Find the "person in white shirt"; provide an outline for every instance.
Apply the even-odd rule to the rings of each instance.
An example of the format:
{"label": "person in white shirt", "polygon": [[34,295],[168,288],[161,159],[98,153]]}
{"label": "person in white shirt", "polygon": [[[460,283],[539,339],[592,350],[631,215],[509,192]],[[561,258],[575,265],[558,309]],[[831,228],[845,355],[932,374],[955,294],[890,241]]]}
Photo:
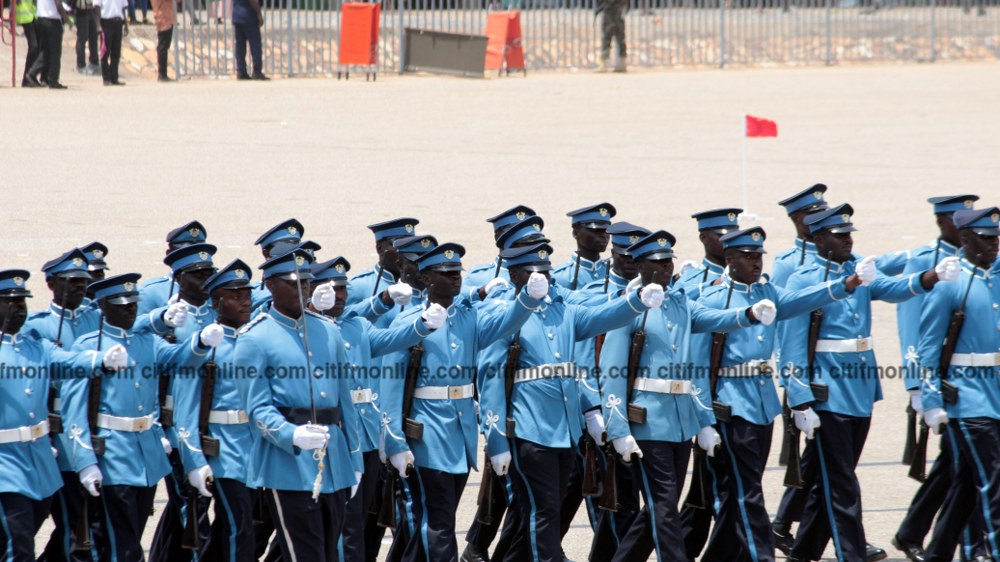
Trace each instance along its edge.
{"label": "person in white shirt", "polygon": [[44,77],[49,89],[67,89],[59,82],[63,35],[63,25],[69,21],[68,13],[59,0],[38,0],[36,25],[41,51],[39,56],[32,65],[27,74],[37,76],[44,72]]}
{"label": "person in white shirt", "polygon": [[122,37],[128,35],[128,25],[125,19],[127,4],[127,0],[97,0],[96,4],[100,7],[101,15],[101,27],[104,37],[104,47],[101,58],[101,67],[103,79],[105,86],[120,86],[125,84],[119,80],[118,70],[121,52]]}

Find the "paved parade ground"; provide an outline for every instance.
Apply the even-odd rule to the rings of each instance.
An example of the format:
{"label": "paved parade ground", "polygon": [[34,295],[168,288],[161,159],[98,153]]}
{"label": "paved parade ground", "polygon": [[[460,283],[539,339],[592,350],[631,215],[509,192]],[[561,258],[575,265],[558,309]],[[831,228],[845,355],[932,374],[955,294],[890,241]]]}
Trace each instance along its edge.
{"label": "paved parade ground", "polygon": [[[357,272],[375,263],[374,243],[365,225],[402,215],[420,218],[419,231],[467,246],[466,267],[492,259],[495,248],[487,217],[520,202],[531,206],[544,218],[560,264],[573,247],[566,211],[605,200],[617,206],[619,219],[676,234],[679,259],[701,259],[692,212],[742,204],[741,125],[744,112],[776,120],[778,139],[751,139],[747,145],[750,214],[740,224],[764,226],[771,258],[791,245],[795,234],[777,201],[819,181],[827,184],[830,203],[850,202],[855,207],[855,251],[863,255],[908,249],[927,243],[937,234],[928,196],[973,193],[983,196],[979,206],[1000,205],[999,67],[996,63],[638,72],[623,75],[545,74],[486,80],[387,76],[372,84],[359,80],[276,80],[265,84],[205,79],[165,85],[134,77],[125,88],[106,88],[63,67],[65,91],[0,88],[5,139],[1,163],[4,210],[0,267],[32,269],[33,311],[48,301],[40,266],[70,248],[96,239],[108,245],[111,272],[141,271],[146,279],[162,274],[165,232],[194,218],[204,222],[219,265],[239,257],[255,265],[262,261],[253,240],[267,228],[293,215],[304,223],[306,237],[322,244],[321,259],[344,254]],[[886,399],[875,406],[872,428],[859,470],[868,540],[889,550],[891,560],[903,560],[889,543],[916,487],[901,464],[906,395],[893,368],[883,381]],[[873,335],[880,365],[899,365],[895,307],[876,303]],[[583,509],[563,544],[571,560],[585,561],[592,535]],[[782,490],[776,437],[764,486],[772,515]],[[474,513],[479,475],[473,474],[459,513],[460,545]],[[160,512],[148,522],[146,547]]]}

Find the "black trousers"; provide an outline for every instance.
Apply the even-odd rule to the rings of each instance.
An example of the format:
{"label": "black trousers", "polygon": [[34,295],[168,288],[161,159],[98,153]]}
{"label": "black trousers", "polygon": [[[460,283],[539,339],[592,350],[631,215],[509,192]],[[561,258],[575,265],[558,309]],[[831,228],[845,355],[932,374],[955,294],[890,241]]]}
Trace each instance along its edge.
{"label": "black trousers", "polygon": [[86,493],[79,481],[77,472],[66,471],[61,473],[63,480],[63,487],[53,496],[51,511],[54,528],[43,553],[38,557],[37,562],[85,562],[92,561],[97,553],[98,538],[96,534],[100,532],[100,516],[98,499],[88,498],[88,521],[91,531],[90,539],[93,546],[90,551],[74,551],[78,540],[76,534],[83,497]]}
{"label": "black trousers", "polygon": [[341,537],[343,557],[344,562],[364,562],[369,559],[367,553],[369,546],[366,540],[368,527],[370,520],[368,512],[374,502],[376,489],[378,483],[381,464],[377,450],[363,453],[363,459],[364,469],[359,489],[355,496],[348,501],[346,511],[346,517]]}
{"label": "black trousers", "polygon": [[943,505],[931,540],[926,551],[928,561],[951,560],[967,526],[981,514],[986,536],[985,551],[995,559],[1000,559],[1000,550],[997,543],[997,531],[1000,527],[1000,420],[984,418],[951,419],[947,428],[948,438],[953,446],[952,453],[958,458],[957,471],[951,475],[951,485]]}
{"label": "black trousers", "polygon": [[168,56],[172,42],[173,30],[173,26],[169,29],[157,32],[157,55],[158,73],[160,77],[167,77],[168,65]]}
{"label": "black trousers", "polygon": [[645,560],[654,552],[660,562],[682,562],[687,560],[678,511],[679,495],[683,487],[693,444],[689,441],[680,442],[638,441],[643,456],[637,463],[645,503],[625,535],[612,561],[617,562],[631,562],[637,560]]}
{"label": "black trousers", "polygon": [[105,82],[119,82],[119,76],[118,72],[121,53],[121,49],[123,30],[123,20],[119,18],[107,19],[101,18],[101,26],[104,37],[104,44],[101,56],[101,63],[102,75]]}
{"label": "black trousers", "polygon": [[[191,487],[187,480],[178,452],[175,448],[169,456],[172,471],[163,479],[168,497],[167,502],[163,509],[152,539],[149,556],[150,562],[186,562],[192,560],[193,550],[182,548],[183,531],[187,522],[188,506],[187,498],[191,495]],[[208,513],[210,506],[210,498],[205,498],[199,495],[197,508],[198,528],[202,544],[202,553],[209,548],[211,539],[211,529]]]}
{"label": "black trousers", "polygon": [[316,562],[339,562],[338,541],[343,527],[347,501],[350,493],[349,489],[342,489],[332,493],[321,494],[317,500],[313,500],[311,491],[282,491],[273,489],[265,491],[271,515],[275,525],[283,560],[290,561],[294,560]]}
{"label": "black trousers", "polygon": [[235,54],[237,73],[238,76],[244,76],[248,75],[246,61],[247,43],[249,47],[254,75],[262,73],[262,51],[260,27],[257,26],[256,22],[250,23],[233,23],[235,37]]}
{"label": "black trousers", "polygon": [[406,562],[458,562],[458,551],[456,537],[456,513],[469,473],[453,474],[432,469],[417,467],[406,478],[401,480],[407,513],[408,538],[402,559]]}
{"label": "black trousers", "polygon": [[252,511],[253,505],[250,491],[243,482],[234,479],[216,478],[211,489],[214,501],[214,520],[211,526],[211,539],[208,544],[202,560],[214,562],[239,562],[245,560],[254,560],[254,539],[252,527]]}
{"label": "black trousers", "polygon": [[143,562],[145,558],[141,539],[155,499],[156,487],[110,486],[101,487],[101,495],[97,500],[101,516],[102,526],[105,530],[99,549],[108,560],[114,559],[120,562]]}
{"label": "black trousers", "polygon": [[99,54],[100,8],[76,10],[75,23],[77,29],[76,52],[76,64],[78,68],[83,68],[88,62],[86,51],[88,46],[90,52],[89,61],[91,65],[97,66],[100,61]]}
{"label": "black trousers", "polygon": [[[504,483],[504,489],[506,493],[501,495],[494,507],[494,522],[489,525],[484,525],[474,518],[472,523],[466,535],[466,542],[477,546],[484,552],[488,552],[490,546],[503,526],[508,525],[507,521],[512,519],[512,514],[508,510],[511,500],[512,490],[509,478],[505,476],[493,475]],[[501,549],[499,544],[496,556],[502,557],[502,553],[506,552],[507,548]],[[486,462],[490,462],[487,457]]]}
{"label": "black trousers", "polygon": [[722,448],[712,460],[716,485],[717,506],[714,526],[704,554],[704,560],[723,560],[735,562],[773,562],[775,558],[775,545],[761,483],[772,441],[773,424],[757,425],[735,416],[730,423],[720,423],[718,429],[722,439]]}
{"label": "black trousers", "polygon": [[510,545],[503,557],[504,562],[518,562],[529,560],[536,562],[562,562],[561,539],[561,512],[570,482],[570,477],[577,463],[577,452],[575,448],[552,448],[515,438],[511,443],[512,463],[509,475],[514,492],[509,511],[516,512],[516,525],[504,526],[501,539]]}
{"label": "black trousers", "polygon": [[792,550],[792,555],[809,560],[819,560],[828,543],[832,538],[839,562],[865,560],[866,554],[866,541],[862,518],[861,490],[855,471],[866,441],[871,421],[870,417],[854,417],[822,411],[817,413],[821,421],[821,427],[812,441],[808,440],[803,456],[803,463],[808,456],[818,469],[818,478],[809,488],[809,495]]}
{"label": "black trousers", "polygon": [[28,47],[24,65],[24,70],[22,80],[22,86],[27,85],[27,76],[36,76],[30,72],[39,56],[41,49],[36,23],[33,22],[21,25]]}
{"label": "black trousers", "polygon": [[[617,512],[596,508],[596,526],[589,559],[593,561],[610,560],[619,547],[623,537],[636,518],[640,508],[639,498],[641,489],[637,463],[625,463],[620,455],[615,454],[610,460],[606,454],[601,457],[602,473],[606,470],[606,462],[616,462],[616,483],[619,507]],[[606,480],[602,475],[601,483],[602,493]]]}
{"label": "black trousers", "polygon": [[0,493],[0,541],[0,549],[5,553],[9,553],[11,557],[3,559],[12,562],[35,562],[35,536],[49,513],[52,497],[45,498],[41,500],[35,500],[16,493]]}
{"label": "black trousers", "polygon": [[61,68],[61,62],[63,31],[62,21],[58,19],[46,18],[38,18],[35,23],[36,30],[40,46],[40,53],[27,73],[33,76],[38,76],[44,72],[46,82],[50,85],[58,84]]}

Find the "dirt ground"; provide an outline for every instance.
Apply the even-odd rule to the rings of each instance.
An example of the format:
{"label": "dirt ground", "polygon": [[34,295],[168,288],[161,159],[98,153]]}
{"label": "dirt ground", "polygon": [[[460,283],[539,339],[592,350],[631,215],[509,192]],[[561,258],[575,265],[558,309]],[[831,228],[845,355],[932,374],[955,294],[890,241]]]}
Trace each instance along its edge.
{"label": "dirt ground", "polygon": [[[856,208],[856,252],[866,254],[908,249],[926,243],[936,235],[928,196],[972,192],[983,196],[983,204],[1000,204],[996,98],[1000,83],[996,63],[753,70],[640,72],[623,75],[545,74],[486,80],[388,76],[377,81],[284,80],[262,83],[205,80],[166,85],[135,79],[122,88],[106,88],[63,67],[69,92],[0,88],[7,142],[1,164],[5,219],[0,226],[0,267],[32,269],[33,309],[44,308],[47,297],[39,266],[67,249],[97,239],[109,245],[112,272],[141,271],[147,279],[163,273],[164,233],[191,219],[202,220],[223,264],[237,256],[255,265],[262,260],[252,242],[264,229],[292,215],[304,222],[307,236],[323,245],[320,257],[347,256],[356,271],[372,265],[375,249],[366,225],[400,215],[420,218],[419,230],[468,247],[467,266],[490,260],[494,250],[486,217],[520,202],[531,206],[545,219],[561,263],[572,247],[566,211],[605,200],[617,206],[620,219],[677,234],[680,259],[701,257],[691,212],[742,203],[741,122],[744,112],[777,120],[780,137],[748,141],[749,210],[769,234],[770,257],[791,246],[794,231],[775,201],[816,182],[827,183],[831,202],[850,202]],[[899,379],[882,381],[887,398],[876,406],[871,434],[859,468],[869,540],[893,552],[889,543],[916,487],[899,463],[903,440],[905,394]],[[899,363],[894,306],[876,305],[874,335],[881,365]],[[564,543],[570,559],[585,561],[591,535],[583,510]],[[782,490],[776,440],[765,482],[768,506],[773,514]],[[462,535],[473,517],[478,477],[474,473],[457,518]]]}

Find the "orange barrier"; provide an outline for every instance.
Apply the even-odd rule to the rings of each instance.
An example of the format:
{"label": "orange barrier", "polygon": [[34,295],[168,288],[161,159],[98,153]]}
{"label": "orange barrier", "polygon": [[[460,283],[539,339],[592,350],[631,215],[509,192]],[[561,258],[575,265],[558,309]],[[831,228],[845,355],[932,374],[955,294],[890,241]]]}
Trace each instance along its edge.
{"label": "orange barrier", "polygon": [[[372,67],[377,64],[378,52],[380,4],[371,3],[349,2],[343,4],[341,8],[341,31],[339,49],[339,65],[346,66],[356,65],[369,67],[366,71],[366,81],[370,74],[374,77],[376,73]],[[349,80],[349,68],[345,73]],[[338,70],[338,80],[341,74]]]}
{"label": "orange barrier", "polygon": [[485,63],[485,69],[490,70],[498,70],[498,76],[505,67],[508,76],[511,70],[520,70],[526,74],[521,37],[520,15],[518,11],[499,11],[488,14],[486,34],[488,38]]}

